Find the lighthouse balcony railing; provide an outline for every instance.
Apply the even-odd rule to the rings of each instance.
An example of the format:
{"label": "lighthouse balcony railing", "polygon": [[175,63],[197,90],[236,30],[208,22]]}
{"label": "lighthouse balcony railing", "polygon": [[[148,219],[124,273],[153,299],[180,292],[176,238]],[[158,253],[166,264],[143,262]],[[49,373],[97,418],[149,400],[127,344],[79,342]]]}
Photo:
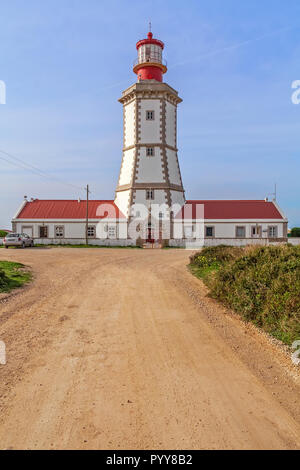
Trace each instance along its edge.
{"label": "lighthouse balcony railing", "polygon": [[134,60],[133,65],[134,67],[139,64],[150,63],[157,63],[167,66],[167,61],[163,59],[155,57],[156,56],[149,56],[145,57],[141,57]]}

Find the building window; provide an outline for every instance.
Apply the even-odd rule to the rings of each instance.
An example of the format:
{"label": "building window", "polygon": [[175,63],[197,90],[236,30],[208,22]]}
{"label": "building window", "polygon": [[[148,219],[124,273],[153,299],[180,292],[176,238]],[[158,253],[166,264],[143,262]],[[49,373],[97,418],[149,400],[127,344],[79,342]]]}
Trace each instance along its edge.
{"label": "building window", "polygon": [[237,226],[236,229],[236,238],[245,238],[246,234],[246,228],[243,226]]}
{"label": "building window", "polygon": [[146,113],[146,120],[154,120],[154,116],[155,116],[154,110],[147,110]]}
{"label": "building window", "polygon": [[39,238],[48,238],[48,227],[46,226],[40,226],[39,229]]}
{"label": "building window", "polygon": [[155,155],[155,151],[154,147],[147,147],[146,150],[146,155],[147,157],[151,157]]}
{"label": "building window", "polygon": [[114,226],[108,226],[108,237],[111,238],[116,238],[116,227]]}
{"label": "building window", "polygon": [[214,237],[214,227],[212,226],[206,226],[205,229],[205,236],[206,238],[210,238]]}
{"label": "building window", "polygon": [[64,226],[55,226],[55,238],[64,238]]}
{"label": "building window", "polygon": [[277,226],[269,226],[268,229],[268,234],[269,238],[276,238],[278,237]]}
{"label": "building window", "polygon": [[87,234],[88,238],[95,238],[96,234],[96,227],[94,226],[88,226],[87,230]]}
{"label": "building window", "polygon": [[256,226],[252,226],[251,229],[251,236],[254,237],[259,237],[259,239],[262,235],[262,227],[257,225]]}
{"label": "building window", "polygon": [[146,200],[154,200],[154,191],[153,189],[150,189],[146,190]]}

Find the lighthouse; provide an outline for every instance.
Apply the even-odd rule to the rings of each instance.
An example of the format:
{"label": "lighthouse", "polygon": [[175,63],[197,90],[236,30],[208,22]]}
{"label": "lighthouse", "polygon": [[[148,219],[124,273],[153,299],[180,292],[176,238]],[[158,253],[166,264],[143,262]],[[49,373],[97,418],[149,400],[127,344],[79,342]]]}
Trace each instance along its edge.
{"label": "lighthouse", "polygon": [[[167,65],[163,58],[164,43],[160,40],[154,38],[152,32],[149,32],[146,38],[136,42],[137,58],[134,63],[133,70],[137,77],[137,81],[123,92],[119,101],[123,106],[123,146],[121,167],[116,192],[115,203],[129,220],[132,214],[132,208],[136,205],[144,205],[151,212],[152,208],[165,206],[163,217],[169,219],[172,215],[172,206],[180,207],[184,205],[185,198],[178,158],[177,139],[177,105],[182,102],[177,91],[163,81],[163,77],[167,70]],[[163,216],[160,211],[159,216]]]}

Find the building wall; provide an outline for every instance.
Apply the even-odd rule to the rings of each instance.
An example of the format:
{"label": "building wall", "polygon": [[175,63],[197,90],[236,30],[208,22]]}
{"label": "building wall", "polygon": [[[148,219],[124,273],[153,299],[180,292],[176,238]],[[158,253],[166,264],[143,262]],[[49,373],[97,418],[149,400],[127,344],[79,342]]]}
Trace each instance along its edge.
{"label": "building wall", "polygon": [[[202,230],[202,233],[205,233],[205,227],[213,227],[213,237],[204,237],[209,245],[211,239],[211,244],[222,244],[222,240],[227,240],[230,245],[231,241],[233,245],[240,242],[236,240],[244,240],[243,244],[248,244],[253,242],[271,239],[268,232],[269,227],[273,226],[277,227],[277,235],[276,239],[286,239],[285,232],[285,222],[272,221],[272,220],[254,222],[256,221],[244,221],[242,220],[222,222],[204,220],[206,222],[197,221]],[[191,238],[192,229],[195,229],[196,221],[186,220],[183,225],[183,221],[177,220],[175,221],[176,227],[180,227],[180,230],[175,229],[175,233],[181,234],[185,238]],[[262,237],[252,236],[252,227],[257,225],[262,228]],[[245,238],[237,238],[237,227],[245,227]]]}
{"label": "building wall", "polygon": [[134,165],[135,153],[135,148],[131,148],[131,149],[124,151],[123,154],[122,164],[120,172],[119,185],[123,185],[130,184],[132,180],[133,169]]}
{"label": "building wall", "polygon": [[[160,100],[156,99],[141,99],[140,102],[140,109],[139,107],[141,122],[140,120],[139,139],[139,143],[155,143],[159,144],[161,142],[162,138],[160,131]],[[146,120],[146,111],[154,111],[154,120]]]}
{"label": "building wall", "polygon": [[147,147],[140,147],[139,153],[138,166],[136,174],[136,182],[139,183],[164,182],[164,179],[162,163],[162,149],[158,146],[154,146],[154,152],[155,152],[154,156],[147,156],[146,153]]}
{"label": "building wall", "polygon": [[[40,239],[40,233],[39,226],[48,226],[48,236],[46,240],[55,240],[59,243],[68,240],[69,243],[72,240],[81,240],[81,244],[85,239],[85,232],[86,226],[85,221],[64,221],[60,220],[56,221],[20,221],[16,222],[16,233],[22,233],[26,227],[32,227],[33,231],[33,239]],[[109,228],[115,228],[117,239],[127,239],[127,225],[126,220],[119,222],[111,219],[107,219],[102,221],[96,220],[89,220],[89,226],[94,226],[96,231],[95,239],[99,234],[103,234],[102,239],[109,238]],[[61,226],[64,230],[64,236],[56,238],[55,233],[55,226]],[[88,239],[93,240],[93,237]],[[27,234],[28,230],[26,230]]]}
{"label": "building wall", "polygon": [[184,198],[184,193],[177,191],[171,190],[171,198],[172,206],[177,205],[178,205],[177,209],[175,211],[174,209],[174,214],[178,213],[180,209],[178,209],[179,205],[181,208],[184,204],[185,203]]}
{"label": "building wall", "polygon": [[135,144],[135,119],[136,107],[136,103],[137,102],[133,101],[124,106],[124,115],[123,117],[124,121],[123,126],[124,124],[124,147],[128,147]]}
{"label": "building wall", "polygon": [[166,140],[166,144],[176,148],[177,144],[177,140],[176,136],[177,130],[177,118],[176,113],[177,115],[177,110],[176,106],[167,101],[166,104],[166,123],[165,128]]}
{"label": "building wall", "polygon": [[115,202],[115,203],[123,214],[124,214],[125,217],[128,217],[129,213],[130,199],[131,192],[130,190],[126,190],[124,191],[120,191],[116,193]]}
{"label": "building wall", "polygon": [[166,152],[168,167],[169,180],[171,184],[175,184],[181,186],[181,179],[179,167],[177,157],[177,152],[168,148],[166,148]]}
{"label": "building wall", "polygon": [[[242,246],[250,244],[274,244],[287,241],[284,234],[284,226],[285,222],[275,222],[269,221],[261,223],[262,227],[268,228],[270,225],[278,227],[278,237],[275,239],[268,237],[268,234],[263,232],[262,238],[251,237],[251,227],[256,224],[252,222],[241,222],[219,223],[215,222],[200,224],[201,229],[197,232],[203,235],[205,226],[213,226],[215,229],[213,237],[205,237],[194,242],[192,229],[196,222],[186,220],[184,225],[181,220],[176,220],[174,230],[172,230],[175,239],[169,241],[171,246],[195,246],[195,244],[201,246],[213,246],[223,244],[237,246]],[[75,244],[85,243],[85,221],[36,221],[24,220],[15,222],[16,232],[22,233],[26,227],[32,227],[35,243],[49,243],[64,244],[68,243]],[[135,244],[134,240],[129,240],[127,234],[127,223],[126,219],[118,222],[112,219],[107,219],[102,221],[96,220],[90,220],[88,225],[96,227],[96,238],[89,238],[91,243],[112,245]],[[163,190],[158,192],[157,197],[166,221],[169,217],[168,210],[164,211],[164,208],[169,207],[165,203],[165,195]],[[236,226],[242,226],[246,226],[246,234],[245,238],[238,238],[236,235]],[[137,203],[147,204],[143,190],[137,190]],[[45,240],[40,238],[39,226],[48,226],[48,236]],[[55,238],[55,226],[64,226],[64,236],[61,238]],[[299,239],[293,239],[289,238],[288,242],[295,244],[299,244]],[[109,229],[115,230],[115,236],[109,236]],[[158,215],[152,211],[152,215],[158,219]]]}

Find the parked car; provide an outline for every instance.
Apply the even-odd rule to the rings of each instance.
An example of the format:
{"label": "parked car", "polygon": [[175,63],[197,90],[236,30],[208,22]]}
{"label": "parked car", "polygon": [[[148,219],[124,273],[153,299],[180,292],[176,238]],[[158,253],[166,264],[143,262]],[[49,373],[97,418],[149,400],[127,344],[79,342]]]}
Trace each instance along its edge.
{"label": "parked car", "polygon": [[32,247],[34,246],[34,242],[32,238],[29,235],[21,233],[22,234],[13,233],[9,233],[11,234],[7,234],[3,241],[3,245],[7,248],[10,246],[23,247],[21,248],[29,247],[27,246]]}

